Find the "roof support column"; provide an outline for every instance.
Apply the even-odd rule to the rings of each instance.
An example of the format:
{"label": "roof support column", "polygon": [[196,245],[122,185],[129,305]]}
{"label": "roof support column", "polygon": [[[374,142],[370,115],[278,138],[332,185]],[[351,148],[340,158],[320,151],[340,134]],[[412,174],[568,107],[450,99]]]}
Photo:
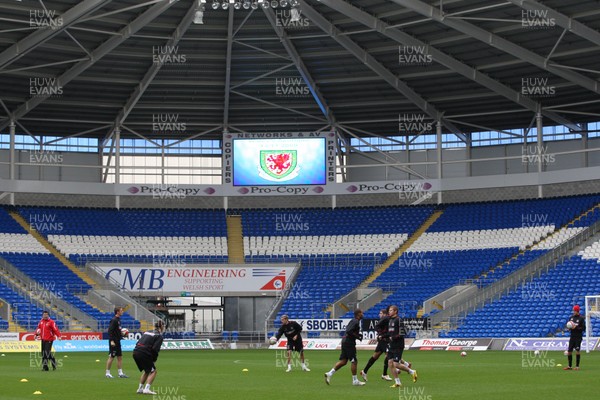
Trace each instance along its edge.
{"label": "roof support column", "polygon": [[[120,145],[121,131],[120,126],[116,126],[114,131],[115,149],[115,184],[120,184]],[[118,194],[115,199],[115,207],[120,210],[120,197]]]}
{"label": "roof support column", "polygon": [[[538,105],[538,110],[536,114],[536,119],[537,141],[537,149],[538,161],[537,165],[538,179],[541,178],[541,173],[543,170],[543,162],[544,158],[543,149],[543,118],[541,110],[541,104]],[[543,198],[543,188],[541,184],[538,184],[538,198]]]}
{"label": "roof support column", "polygon": [[[441,187],[441,182],[443,174],[442,157],[442,123],[441,119],[438,119],[436,125],[436,144],[437,166],[437,177]],[[437,204],[442,204],[442,191],[440,186],[437,196]]]}
{"label": "roof support column", "polygon": [[[9,126],[10,138],[9,163],[10,161],[9,168],[9,179],[14,181],[15,177],[15,168],[16,170],[15,161],[15,133],[16,129],[15,120],[11,118]],[[9,201],[11,205],[15,205],[14,197],[14,193],[10,193],[9,197]]]}

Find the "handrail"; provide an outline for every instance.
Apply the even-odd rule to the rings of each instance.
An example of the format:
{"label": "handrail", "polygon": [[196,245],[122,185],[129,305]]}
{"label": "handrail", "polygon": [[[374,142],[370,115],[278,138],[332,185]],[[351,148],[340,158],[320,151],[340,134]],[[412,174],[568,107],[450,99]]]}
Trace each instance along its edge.
{"label": "handrail", "polygon": [[[0,259],[0,267],[7,271],[10,275],[14,276],[15,280],[21,284],[21,287],[11,283],[11,288],[18,293],[43,309],[49,308],[54,309],[63,317],[71,316],[78,321],[93,330],[97,330],[98,326],[98,321],[94,318],[61,298],[60,294],[50,295],[42,295],[44,303],[39,299],[33,296],[31,292],[27,293],[23,287],[27,287],[32,288],[39,287],[39,284],[6,260]],[[48,289],[49,293],[52,290]]]}
{"label": "handrail", "polygon": [[567,253],[600,232],[600,221],[596,222],[557,247],[551,250],[504,278],[480,290],[474,295],[459,304],[454,305],[431,316],[432,325],[436,325],[452,317],[460,315],[465,315],[484,305],[488,302],[509,293],[517,288],[519,284],[528,279],[538,276],[561,263],[567,258]]}

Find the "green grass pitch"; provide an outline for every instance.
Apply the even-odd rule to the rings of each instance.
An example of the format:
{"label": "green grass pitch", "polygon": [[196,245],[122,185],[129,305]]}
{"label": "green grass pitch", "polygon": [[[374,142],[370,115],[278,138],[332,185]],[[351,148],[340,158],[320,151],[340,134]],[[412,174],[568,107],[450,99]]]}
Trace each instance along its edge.
{"label": "green grass pitch", "polygon": [[[58,353],[59,367],[57,371],[41,372],[38,358],[25,353],[6,353],[0,360],[0,400],[30,399],[83,400],[130,399],[151,398],[155,400],[247,400],[382,399],[415,400],[488,399],[564,399],[574,396],[579,399],[600,399],[600,357],[593,353],[582,353],[581,371],[564,371],[557,364],[566,365],[566,357],[560,352],[548,352],[536,357],[530,352],[470,352],[464,359],[457,352],[433,351],[429,352],[407,351],[405,356],[418,371],[419,379],[416,384],[405,374],[401,374],[403,389],[390,389],[390,383],[380,379],[382,363],[380,358],[370,371],[368,384],[362,387],[352,387],[349,364],[334,375],[330,386],[325,385],[323,374],[333,366],[340,354],[336,351],[306,351],[306,356],[311,372],[301,372],[299,366],[290,373],[285,373],[285,353],[272,350],[217,350],[213,351],[162,351],[157,364],[158,374],[153,387],[159,393],[153,396],[135,394],[139,376],[130,353],[124,354],[124,369],[130,379],[105,379],[104,374],[106,353]],[[362,350],[359,354],[359,372],[373,353]],[[34,391],[41,391],[42,395],[34,395]],[[116,364],[112,374],[116,376]],[[29,382],[20,382],[24,377]]]}

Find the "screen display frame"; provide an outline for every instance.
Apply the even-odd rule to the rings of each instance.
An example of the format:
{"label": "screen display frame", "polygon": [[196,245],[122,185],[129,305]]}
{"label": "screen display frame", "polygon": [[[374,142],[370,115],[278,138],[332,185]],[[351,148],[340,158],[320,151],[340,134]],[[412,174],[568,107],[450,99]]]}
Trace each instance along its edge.
{"label": "screen display frame", "polygon": [[[327,184],[328,171],[327,158],[327,147],[328,143],[326,137],[291,137],[287,138],[233,138],[231,143],[232,153],[232,183],[234,187],[253,186],[321,186]],[[249,180],[241,178],[240,167],[240,158],[246,156],[240,155],[239,146],[249,143],[257,144],[261,142],[267,143],[275,143],[279,141],[284,142],[294,141],[299,144],[318,143],[312,146],[321,153],[311,157],[318,160],[320,169],[316,171],[316,179],[307,179],[299,182],[296,178],[288,180],[280,181],[257,178],[253,180]],[[299,153],[297,162],[301,163],[305,155]],[[259,164],[257,163],[253,166],[258,170]],[[274,148],[280,147],[277,144]],[[306,149],[302,151],[311,151]]]}

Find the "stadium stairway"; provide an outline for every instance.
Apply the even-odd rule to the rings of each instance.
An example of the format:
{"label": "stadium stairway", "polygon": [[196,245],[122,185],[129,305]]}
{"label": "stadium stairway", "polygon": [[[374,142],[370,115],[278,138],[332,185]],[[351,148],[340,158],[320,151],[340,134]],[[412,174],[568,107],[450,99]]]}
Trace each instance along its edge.
{"label": "stadium stairway", "polygon": [[[580,227],[576,227],[578,221],[583,221],[587,218],[591,219],[583,226],[589,226],[598,219],[598,211],[600,211],[600,202],[586,210],[563,225],[543,237],[538,241],[521,251],[496,269],[506,267],[512,262],[518,261],[521,257],[525,256],[529,253],[538,253],[525,263],[533,262],[546,251],[557,247],[564,243],[571,241],[579,243],[572,238],[584,228]],[[554,270],[564,266],[569,261],[565,261],[548,268],[544,265],[541,265],[526,277],[519,281],[515,281],[515,288],[498,298],[495,294],[489,296],[496,299],[491,302],[484,301],[474,310],[468,314],[467,319],[479,314],[482,310],[487,308],[490,304],[496,306],[515,296],[515,293],[520,294],[520,289],[525,284],[535,285],[527,282],[531,282],[541,280],[547,275],[555,274]],[[448,320],[456,316],[449,315],[443,321],[433,326],[436,330],[461,332],[463,328],[463,324],[459,324],[458,328],[452,326]],[[565,259],[569,260],[576,259],[576,253],[585,253],[579,249],[587,249],[593,246],[588,246],[588,241],[594,240],[594,236],[581,244],[575,246],[565,254]],[[501,280],[515,280],[511,275],[505,275]],[[557,332],[561,332],[564,328],[555,326],[553,335]],[[464,300],[466,303],[472,299],[469,298]],[[527,264],[522,264],[520,268],[524,267]]]}
{"label": "stadium stairway", "polygon": [[14,210],[10,210],[8,214],[44,247],[52,254],[64,265],[75,274],[80,277],[83,281],[92,286],[96,283],[86,274],[79,269],[70,261],[53,245],[42,235],[29,225],[23,217]]}
{"label": "stadium stairway", "polygon": [[[402,254],[407,251],[414,242],[443,214],[443,210],[436,210],[418,227],[412,235],[407,238],[381,265],[381,266],[370,275],[361,283],[357,289],[365,289],[392,265],[396,261],[397,261]],[[327,307],[327,312],[333,312],[333,305],[336,304],[343,309],[348,307],[338,300]],[[392,293],[383,293],[383,299],[390,295]]]}
{"label": "stadium stairway", "polygon": [[[60,307],[56,302],[44,297],[35,299],[30,293],[29,296],[33,304],[34,300],[36,304],[40,309],[49,310],[53,318],[63,321],[64,325],[69,327],[70,330],[75,331],[90,331],[89,327],[70,314],[66,307]],[[0,266],[0,272],[3,276],[3,279],[8,282],[10,288],[14,293],[14,295],[19,295],[24,298],[28,298],[28,293],[33,283],[33,281],[24,281],[29,278],[25,275],[18,277],[13,275],[12,271],[5,266]],[[28,329],[19,325],[16,328],[18,332],[25,331]],[[37,313],[34,317],[38,317]],[[18,323],[13,320],[16,325]]]}
{"label": "stadium stairway", "polygon": [[8,323],[8,327],[7,332],[15,332],[19,333],[22,332],[26,332],[27,330],[14,321],[13,320],[9,320]]}
{"label": "stadium stairway", "polygon": [[241,264],[245,263],[243,234],[242,225],[242,219],[241,215],[227,215],[226,219],[227,231],[227,243],[228,259],[230,264]]}
{"label": "stadium stairway", "polygon": [[364,281],[360,286],[362,288],[366,288],[396,261],[397,261],[402,254],[407,251],[416,240],[443,214],[443,210],[437,210],[432,213],[414,233],[397,249],[391,254],[385,262]]}
{"label": "stadium stairway", "polygon": [[591,217],[599,211],[600,211],[600,202],[589,209],[585,212],[575,218],[566,225],[570,226],[574,226],[580,221],[584,220],[589,217]]}
{"label": "stadium stairway", "polygon": [[[146,320],[140,320],[140,332],[154,331],[154,327],[153,322]],[[125,310],[126,312],[129,307],[128,305],[126,308],[125,306]]]}

